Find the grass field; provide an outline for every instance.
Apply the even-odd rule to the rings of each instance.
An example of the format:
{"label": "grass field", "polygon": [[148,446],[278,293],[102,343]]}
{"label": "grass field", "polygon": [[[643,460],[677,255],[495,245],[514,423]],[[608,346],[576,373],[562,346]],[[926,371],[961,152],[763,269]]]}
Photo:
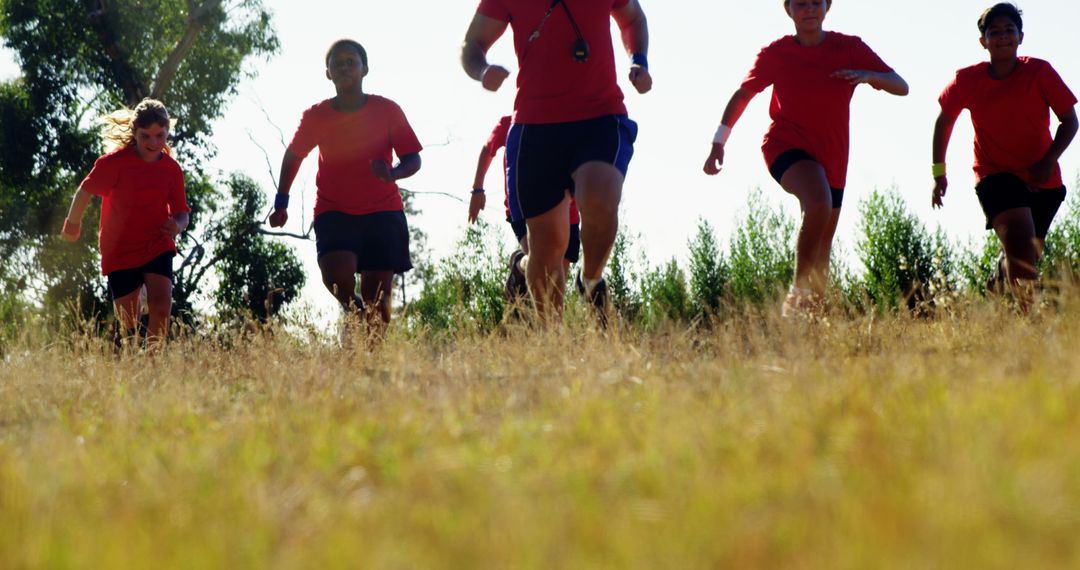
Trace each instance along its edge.
{"label": "grass field", "polygon": [[1080,559],[1080,295],[1025,321],[989,302],[974,302],[933,320],[879,315],[794,324],[771,317],[735,317],[710,330],[620,331],[601,337],[579,323],[553,334],[504,329],[493,335],[427,340],[398,332],[374,355],[284,333],[214,341],[181,339],[160,356],[116,355],[97,341],[24,339],[8,343],[0,369],[0,568],[68,568],[1076,568]]}

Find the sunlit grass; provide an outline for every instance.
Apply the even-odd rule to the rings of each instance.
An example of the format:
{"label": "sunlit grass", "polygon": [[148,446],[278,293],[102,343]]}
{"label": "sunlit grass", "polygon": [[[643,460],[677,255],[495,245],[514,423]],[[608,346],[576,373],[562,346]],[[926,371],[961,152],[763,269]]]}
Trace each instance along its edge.
{"label": "sunlit grass", "polygon": [[990,302],[960,303],[953,314],[930,319],[887,316],[839,317],[813,323],[787,323],[773,316],[738,315],[706,331],[672,325],[646,333],[626,329],[601,337],[576,320],[563,331],[539,334],[516,328],[431,340],[397,331],[378,352],[348,351],[294,332],[174,342],[161,356],[119,355],[99,341],[30,338],[8,343],[0,369],[0,567],[701,568],[760,567],[1028,568],[1077,567],[1080,559],[1080,307],[1074,294],[1054,310],[1024,320]]}

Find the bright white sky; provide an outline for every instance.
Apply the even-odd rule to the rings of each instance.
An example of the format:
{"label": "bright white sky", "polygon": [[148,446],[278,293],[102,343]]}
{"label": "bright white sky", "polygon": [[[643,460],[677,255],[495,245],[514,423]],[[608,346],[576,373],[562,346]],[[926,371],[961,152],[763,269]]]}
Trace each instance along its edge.
{"label": "bright white sky", "polygon": [[[371,70],[364,89],[399,102],[425,146],[422,171],[401,185],[414,190],[451,192],[467,199],[479,149],[498,118],[513,107],[513,77],[498,94],[487,93],[463,73],[458,62],[460,42],[479,0],[404,0],[376,2],[269,0],[283,50],[269,62],[253,62],[257,78],[243,82],[233,105],[215,128],[219,155],[214,164],[224,172],[242,170],[263,184],[269,197],[274,191],[263,154],[249,139],[249,135],[270,151],[275,177],[283,148],[260,106],[289,139],[304,109],[334,93],[324,74],[323,57],[329,44],[341,37],[355,38],[368,48]],[[735,129],[728,145],[726,167],[716,178],[700,172],[722,109],[762,46],[794,30],[779,0],[730,2],[641,0],[649,21],[651,44],[649,58],[656,87],[646,96],[637,95],[625,80],[628,61],[619,58],[619,73],[630,115],[641,127],[624,194],[622,222],[643,236],[639,244],[656,264],[674,256],[685,261],[685,245],[701,216],[710,221],[725,242],[751,190],[760,185],[769,199],[795,214],[798,205],[770,179],[759,150],[768,121],[768,90],[754,100]],[[875,188],[897,187],[912,209],[932,228],[940,224],[958,240],[983,232],[983,218],[973,190],[971,126],[966,114],[959,120],[949,152],[950,191],[944,211],[930,210],[930,142],[939,93],[957,69],[984,60],[975,23],[979,13],[993,2],[962,0],[913,0],[897,2],[839,0],[826,21],[826,28],[860,36],[909,82],[912,94],[903,99],[860,86],[852,104],[850,167],[846,200],[838,238],[850,251],[856,239],[857,203]],[[1023,54],[1048,59],[1076,93],[1080,93],[1080,58],[1076,57],[1075,25],[1080,19],[1080,3],[1070,0],[1030,0],[1018,3],[1026,12]],[[436,195],[419,199],[424,214],[409,221],[427,231],[435,256],[446,256],[465,227],[467,204]],[[332,304],[318,277],[314,245],[286,240],[295,246],[310,275],[304,301],[322,309]],[[488,174],[489,207],[483,216],[495,225],[502,222],[501,191],[497,162]],[[304,190],[307,209],[313,204],[315,155],[307,159],[293,192]],[[1061,161],[1070,193],[1080,167],[1080,150],[1074,144]],[[490,61],[516,68],[509,32],[489,54]],[[0,52],[0,79],[17,74],[9,52]],[[294,196],[290,230],[300,231],[300,196]]]}

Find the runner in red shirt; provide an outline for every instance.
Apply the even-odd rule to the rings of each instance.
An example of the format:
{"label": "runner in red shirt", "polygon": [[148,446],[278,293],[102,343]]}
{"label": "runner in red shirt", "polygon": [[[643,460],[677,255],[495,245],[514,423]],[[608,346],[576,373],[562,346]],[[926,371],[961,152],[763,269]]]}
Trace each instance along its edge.
{"label": "runner in red shirt", "polygon": [[565,279],[562,260],[569,241],[568,228],[571,195],[580,207],[583,266],[577,278],[578,291],[599,310],[601,323],[605,322],[607,292],[602,276],[618,230],[618,208],[638,126],[627,117],[622,94],[617,84],[610,21],[613,16],[621,31],[625,48],[632,58],[630,81],[641,94],[651,90],[652,80],[647,66],[648,25],[638,0],[481,0],[462,47],[462,63],[467,74],[489,90],[496,91],[510,74],[504,67],[488,64],[486,52],[510,25],[520,69],[512,124],[507,141],[507,183],[516,196],[528,228],[530,254],[527,269],[529,288],[541,319],[561,317]]}
{"label": "runner in red shirt", "polygon": [[[999,3],[984,12],[978,22],[981,44],[990,53],[990,61],[961,69],[940,96],[941,112],[936,122],[933,141],[933,174],[935,178],[932,201],[934,207],[942,207],[948,183],[945,170],[945,159],[954,124],[962,110],[969,109],[974,129],[976,192],[986,217],[988,229],[994,229],[1003,246],[1003,255],[987,288],[992,291],[1000,288],[1006,276],[1023,311],[1030,309],[1034,285],[1038,277],[1036,266],[1052,221],[1066,194],[1058,161],[1077,132],[1076,98],[1050,64],[1043,60],[1016,55],[1023,38],[1022,12],[1010,3]],[[1054,137],[1050,133],[1050,111],[1058,117],[1060,124]]]}
{"label": "runner in red shirt", "polygon": [[100,196],[102,200],[99,236],[102,270],[107,279],[116,314],[128,338],[135,337],[141,309],[140,291],[145,285],[149,317],[147,339],[152,348],[166,339],[172,301],[172,260],[176,253],[175,239],[189,224],[189,211],[184,190],[184,177],[167,144],[171,122],[167,110],[158,100],[144,99],[131,111],[123,110],[106,117],[105,142],[114,149],[99,158],[76,192],[62,230],[62,238],[75,242],[81,234],[81,221],[92,196]]}
{"label": "runner in red shirt", "polygon": [[830,0],[787,0],[783,7],[795,26],[795,34],[781,38],[761,50],[750,72],[728,103],[704,168],[705,174],[716,175],[722,167],[725,145],[731,130],[755,95],[772,84],[773,90],[770,106],[771,125],[765,136],[762,149],[770,173],[785,190],[799,199],[802,216],[796,251],[795,281],[784,303],[784,315],[805,311],[819,304],[827,284],[831,248],[841,209],[846,181],[849,135],[849,106],[856,86],[863,83],[896,95],[907,95],[907,83],[882,61],[860,38],[824,30],[822,24],[831,6]]}
{"label": "runner in red shirt", "polygon": [[[419,170],[421,145],[401,109],[389,99],[364,93],[362,83],[368,71],[367,53],[360,44],[351,40],[339,40],[330,47],[325,58],[327,78],[334,83],[337,95],[306,110],[283,158],[275,209],[270,218],[271,227],[280,227],[287,222],[288,194],[303,159],[317,146],[319,151],[314,227],[318,260],[324,284],[345,310],[365,319],[373,339],[381,338],[391,318],[391,291],[393,275],[411,270],[408,227],[396,181],[413,175]],[[360,296],[356,297],[356,273],[360,273]],[[395,153],[400,159],[398,166],[389,167]]]}
{"label": "runner in red shirt", "polygon": [[[506,181],[505,172],[506,161],[504,155],[504,203],[506,219],[510,224],[520,248],[511,254],[509,266],[509,274],[506,287],[507,298],[513,302],[520,302],[528,295],[527,280],[525,276],[528,260],[527,224],[521,215],[516,193],[512,193]],[[486,207],[486,194],[484,188],[486,175],[491,163],[501,148],[505,147],[511,124],[511,116],[504,116],[499,121],[489,137],[479,156],[469,208],[469,223],[476,222],[480,211]],[[564,272],[569,270],[569,266],[578,261],[580,250],[580,218],[575,199],[571,196],[570,211],[570,238],[563,260]]]}

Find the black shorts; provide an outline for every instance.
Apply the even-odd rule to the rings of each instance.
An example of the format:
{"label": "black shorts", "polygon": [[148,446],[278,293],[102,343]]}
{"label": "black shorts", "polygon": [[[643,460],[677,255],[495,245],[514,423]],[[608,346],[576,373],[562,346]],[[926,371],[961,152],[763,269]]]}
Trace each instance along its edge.
{"label": "black shorts", "polygon": [[176,253],[169,251],[161,254],[142,266],[114,271],[106,275],[109,291],[113,300],[121,298],[130,294],[140,288],[145,282],[144,274],[148,273],[165,276],[173,280],[173,270],[172,261]]}
{"label": "black shorts", "polygon": [[[789,168],[798,162],[805,160],[818,162],[811,154],[801,149],[792,149],[782,152],[773,163],[769,167],[769,172],[779,185],[783,176]],[[844,192],[844,188],[830,188],[832,200],[832,208],[837,209],[842,207]]]}
{"label": "black shorts", "polygon": [[371,271],[392,271],[396,273],[403,273],[413,268],[409,250],[409,231],[404,211],[387,211],[361,215],[353,215],[330,210],[319,215],[314,220],[317,255],[320,259],[327,253],[338,251],[349,251],[357,256],[356,272]]}
{"label": "black shorts", "polygon": [[984,176],[975,187],[977,195],[987,220],[986,229],[993,229],[992,222],[996,216],[1009,209],[1022,208],[1030,208],[1037,238],[1045,238],[1055,215],[1066,197],[1066,187],[1062,187],[1032,191],[1022,179],[1012,173],[998,173]]}
{"label": "black shorts", "polygon": [[521,220],[538,216],[550,210],[562,201],[566,191],[574,192],[573,173],[582,165],[589,162],[603,162],[613,165],[625,178],[633,152],[633,145],[636,140],[638,128],[635,122],[623,115],[609,115],[581,121],[549,124],[514,124],[509,131],[506,148],[508,194],[512,220]]}
{"label": "black shorts", "polygon": [[[576,263],[579,259],[580,255],[580,224],[570,224],[570,234],[567,249],[563,257],[572,263]],[[527,223],[523,220],[519,221],[509,221],[516,238],[519,243],[527,236]]]}

